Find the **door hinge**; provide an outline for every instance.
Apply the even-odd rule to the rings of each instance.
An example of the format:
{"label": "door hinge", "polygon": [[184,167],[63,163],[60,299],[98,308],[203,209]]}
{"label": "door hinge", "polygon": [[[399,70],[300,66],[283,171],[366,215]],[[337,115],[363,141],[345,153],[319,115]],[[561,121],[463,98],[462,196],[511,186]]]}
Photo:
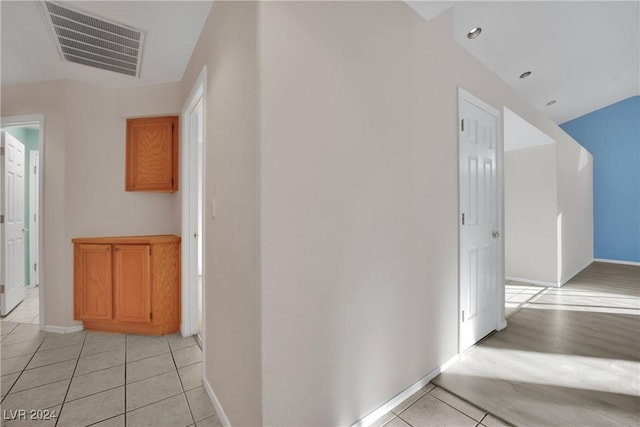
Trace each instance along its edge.
{"label": "door hinge", "polygon": [[34,263],[34,271],[37,271],[37,263]]}
{"label": "door hinge", "polygon": [[0,285],[0,293],[3,294],[5,293],[5,285]]}
{"label": "door hinge", "polygon": [[5,221],[5,217],[4,215],[0,215],[0,223],[4,223]]}
{"label": "door hinge", "polygon": [[466,311],[462,310],[462,322],[466,321],[465,320],[465,312]]}
{"label": "door hinge", "polygon": [[35,176],[37,168],[37,167],[38,166],[34,165],[34,171],[33,172]]}
{"label": "door hinge", "polygon": [[0,156],[4,156],[5,154],[5,147],[0,147]]}
{"label": "door hinge", "polygon": [[466,214],[462,213],[462,225],[465,225],[465,215]]}
{"label": "door hinge", "polygon": [[462,119],[461,122],[461,131],[464,131],[464,119]]}

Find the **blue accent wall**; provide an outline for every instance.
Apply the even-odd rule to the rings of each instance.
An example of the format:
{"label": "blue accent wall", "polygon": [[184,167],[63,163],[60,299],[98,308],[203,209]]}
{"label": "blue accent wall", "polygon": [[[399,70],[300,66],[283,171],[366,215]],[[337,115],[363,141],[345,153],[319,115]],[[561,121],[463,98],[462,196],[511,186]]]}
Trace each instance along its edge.
{"label": "blue accent wall", "polygon": [[635,96],[559,125],[562,129],[588,150],[593,156],[594,208],[594,257],[598,258],[621,261],[640,262],[640,96]]}

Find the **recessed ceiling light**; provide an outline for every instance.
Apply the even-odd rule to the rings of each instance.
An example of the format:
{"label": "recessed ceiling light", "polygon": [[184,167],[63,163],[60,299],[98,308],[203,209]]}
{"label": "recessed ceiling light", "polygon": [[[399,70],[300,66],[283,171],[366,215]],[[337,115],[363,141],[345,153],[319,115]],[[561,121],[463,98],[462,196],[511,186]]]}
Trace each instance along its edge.
{"label": "recessed ceiling light", "polygon": [[473,39],[477,37],[481,34],[482,30],[480,27],[477,27],[473,28],[468,32],[467,37],[469,39]]}
{"label": "recessed ceiling light", "polygon": [[531,71],[527,71],[523,73],[519,76],[521,80],[522,79],[529,77],[532,73]]}
{"label": "recessed ceiling light", "polygon": [[546,106],[550,106],[556,103],[556,100],[552,100],[548,102],[547,101]]}

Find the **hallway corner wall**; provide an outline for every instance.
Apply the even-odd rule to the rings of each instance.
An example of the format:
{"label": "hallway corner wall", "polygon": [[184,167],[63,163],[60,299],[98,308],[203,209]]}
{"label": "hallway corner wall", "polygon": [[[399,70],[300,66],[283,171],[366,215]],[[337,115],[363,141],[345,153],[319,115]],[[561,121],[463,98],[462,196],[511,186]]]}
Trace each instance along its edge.
{"label": "hallway corner wall", "polygon": [[640,166],[640,96],[634,96],[561,124],[562,128],[593,155],[593,176],[594,258],[625,262],[640,263]]}

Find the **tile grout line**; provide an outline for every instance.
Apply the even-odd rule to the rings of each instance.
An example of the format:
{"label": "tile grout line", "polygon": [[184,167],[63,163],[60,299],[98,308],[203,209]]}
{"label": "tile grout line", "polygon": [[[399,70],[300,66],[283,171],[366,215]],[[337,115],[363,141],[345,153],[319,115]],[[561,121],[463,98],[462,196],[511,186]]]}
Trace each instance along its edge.
{"label": "tile grout line", "polygon": [[[129,411],[125,412],[125,417],[126,419],[126,414],[129,413],[135,412],[141,409],[164,401],[175,397],[184,394],[184,392],[180,392],[161,399],[160,400],[145,404]],[[119,414],[117,415],[121,415],[123,414]]]}
{"label": "tile grout line", "polygon": [[[412,406],[420,400],[427,394],[429,394],[430,393],[426,392],[408,406],[398,413],[394,412],[393,409],[389,412],[391,412],[401,419],[406,422],[405,420],[400,417],[400,414],[404,413],[406,411]],[[404,403],[404,401],[399,404],[399,405],[403,403]],[[422,390],[423,390],[423,388],[419,389]],[[406,401],[408,398],[404,400]]]}
{"label": "tile grout line", "polygon": [[[479,424],[480,424],[490,415],[495,418],[500,419],[498,420],[503,421],[502,418],[490,413],[490,412],[471,403],[451,392],[442,387],[438,386],[437,387],[466,403],[475,408],[485,413],[481,420],[482,421],[477,421],[471,417],[463,413],[459,410],[446,402],[443,401],[436,396],[434,394],[433,397],[444,403],[466,416]],[[434,388],[432,391],[436,389]]]}
{"label": "tile grout line", "polygon": [[[32,390],[35,388],[53,384],[59,382],[69,380],[70,380],[74,377],[67,377],[69,378],[64,378],[49,382],[41,384],[31,387],[16,391],[14,392],[16,393],[11,393],[14,395],[25,391]],[[12,389],[15,385],[15,382],[12,386]],[[16,382],[17,384],[17,380],[16,378]],[[8,397],[9,393],[7,393]],[[60,362],[63,363],[65,362]]]}
{"label": "tile grout line", "polygon": [[33,359],[46,338],[46,335],[45,337],[40,344],[36,349],[36,350],[27,362],[20,372],[18,376],[7,392],[5,396],[2,398],[0,402],[4,402],[4,401],[9,395],[11,391],[22,375],[25,372],[26,368]]}
{"label": "tile grout line", "polygon": [[[29,369],[24,368],[23,371],[29,371],[40,368],[45,367],[46,367],[59,363],[67,362],[75,359],[79,357],[75,356],[68,359],[57,361],[52,363],[48,363],[44,365],[37,366]],[[39,351],[37,351],[32,355],[34,356]],[[18,357],[23,357],[27,355],[23,355],[21,356],[15,356]],[[31,360],[31,358],[29,362],[30,364]],[[48,350],[44,350],[42,351],[46,351]],[[79,344],[74,344],[77,345]]]}
{"label": "tile grout line", "polygon": [[[121,413],[111,417],[107,418],[103,420],[97,421],[97,422],[86,425],[86,427],[94,426],[105,421],[106,421],[117,418],[118,417],[122,415],[125,415],[125,413]],[[126,419],[126,415],[124,418]]]}
{"label": "tile grout line", "polygon": [[[122,385],[120,385],[109,388],[96,392],[84,395],[80,397],[74,399],[68,400],[65,401],[65,403],[75,402],[75,401],[88,397],[94,396],[101,393],[114,390],[118,388],[123,387]],[[76,378],[78,377],[74,377],[71,379]]]}
{"label": "tile grout line", "polygon": [[[435,388],[431,390],[428,394],[429,394],[436,399],[441,402],[455,410],[461,414],[474,421],[479,424],[482,421],[478,421],[473,418],[452,405],[444,401],[431,393],[434,390],[439,387],[435,387]],[[484,418],[487,414],[487,412],[483,409],[477,407],[468,402],[467,402],[455,395],[440,387],[439,388],[464,402],[477,409],[484,413],[484,414],[481,419],[485,419]]]}
{"label": "tile grout line", "polygon": [[194,425],[196,424],[195,418],[185,391],[184,385],[177,366],[171,345],[168,342],[169,346],[172,360],[174,364],[179,381],[182,389],[182,393],[186,402]]}
{"label": "tile grout line", "polygon": [[73,382],[73,378],[78,365],[80,359],[80,355],[84,347],[87,337],[87,333],[85,332],[84,338],[79,352],[77,357],[73,372],[66,391],[60,408],[60,412],[57,417],[55,422],[54,427],[58,427],[57,426],[61,418],[66,401],[67,396],[69,392],[71,385]]}
{"label": "tile grout line", "polygon": [[[533,295],[525,301],[517,303],[518,304],[509,314],[505,314],[505,319],[509,318],[516,314],[523,309],[528,307],[530,305],[536,303],[532,299],[539,296],[545,295],[548,291],[553,288],[550,287],[544,287],[538,291]],[[509,302],[510,301],[505,301],[505,304]]]}

